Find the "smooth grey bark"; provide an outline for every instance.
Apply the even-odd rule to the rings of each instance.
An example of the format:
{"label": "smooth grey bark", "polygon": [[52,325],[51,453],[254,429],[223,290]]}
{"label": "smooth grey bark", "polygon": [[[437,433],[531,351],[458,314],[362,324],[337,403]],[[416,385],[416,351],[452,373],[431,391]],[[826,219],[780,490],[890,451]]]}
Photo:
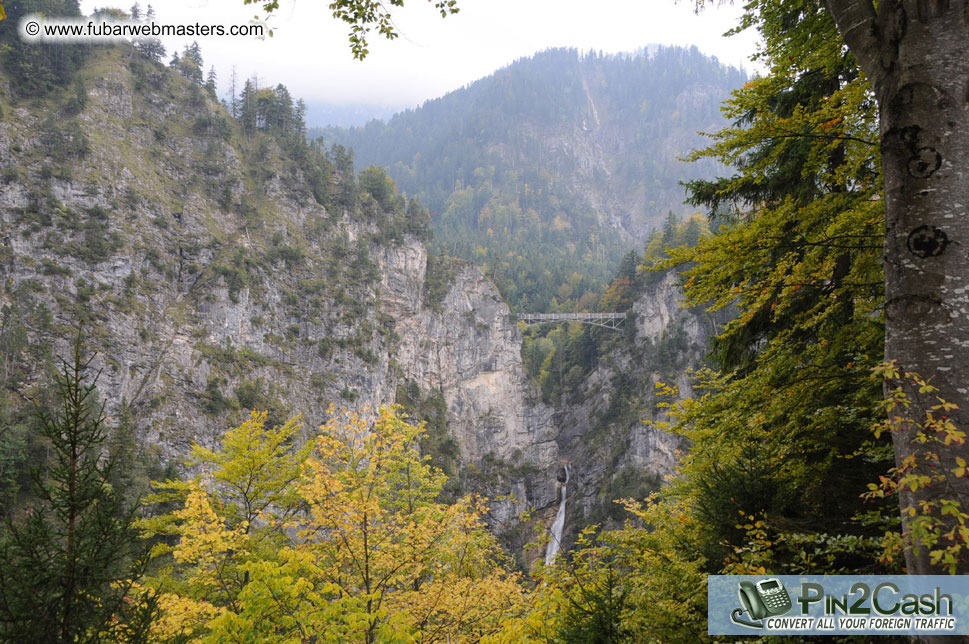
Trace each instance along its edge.
{"label": "smooth grey bark", "polygon": [[[920,374],[939,388],[939,396],[960,407],[950,415],[960,430],[969,432],[969,2],[965,0],[880,0],[876,9],[871,0],[826,0],[836,24],[871,83],[879,105],[882,159],[886,201],[885,273],[886,289],[886,360],[896,360],[902,369]],[[942,498],[957,499],[963,512],[969,512],[969,479],[952,476],[957,455],[969,461],[969,445],[923,445],[916,442],[912,429],[892,434],[897,462],[914,453],[924,457],[928,450],[939,452],[940,462],[930,475],[943,469],[948,478],[928,489],[904,493],[900,499],[902,507]],[[931,565],[926,547],[905,552],[909,574],[944,574],[948,570]],[[969,573],[969,556],[964,554],[957,570],[961,574]],[[925,411],[913,407],[909,415],[917,421]]]}

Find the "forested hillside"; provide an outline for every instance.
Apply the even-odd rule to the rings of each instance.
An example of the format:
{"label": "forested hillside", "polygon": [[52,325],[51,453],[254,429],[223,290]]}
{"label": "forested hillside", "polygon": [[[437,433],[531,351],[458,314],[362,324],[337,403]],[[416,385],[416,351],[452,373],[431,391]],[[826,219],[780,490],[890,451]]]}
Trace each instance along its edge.
{"label": "forested hillside", "polygon": [[[965,256],[965,82],[969,48],[968,2],[750,0],[742,24],[759,32],[766,73],[733,90],[717,117],[714,94],[743,77],[682,48],[614,58],[552,50],[389,122],[327,136],[360,137],[360,156],[390,133],[416,148],[389,165],[356,170],[348,147],[307,142],[304,105],[283,86],[246,82],[240,95],[220,102],[196,44],[168,55],[157,41],[99,46],[32,45],[18,38],[14,21],[30,10],[80,15],[76,0],[8,0],[0,28],[0,642],[126,644],[286,643],[568,644],[721,642],[707,614],[710,576],[949,574],[963,581],[969,568],[969,456],[964,379],[969,273]],[[717,132],[691,158],[684,215],[672,214],[682,121],[706,118]],[[524,326],[489,277],[521,308],[616,311],[609,329],[572,322]],[[719,616],[751,629],[747,642],[776,632],[758,608],[743,601]],[[888,627],[878,641],[954,644],[966,636]],[[891,610],[908,618],[938,612],[926,596],[907,595]],[[428,253],[432,215],[399,187],[429,200],[439,248],[467,258]],[[821,608],[849,614],[848,599],[829,595]],[[872,638],[843,629],[828,640],[851,644]],[[810,637],[795,631],[772,641],[800,644]],[[365,52],[365,29],[350,37],[356,53]],[[459,116],[444,108],[451,100],[468,103]],[[438,13],[457,8],[453,0],[434,0]],[[347,19],[380,24],[381,12]]]}
{"label": "forested hillside", "polygon": [[[371,642],[393,633],[409,638],[447,625],[450,641],[480,640],[480,627],[496,634],[512,601],[520,611],[526,586],[518,576],[540,560],[552,518],[567,515],[562,552],[618,489],[642,497],[673,465],[673,439],[644,428],[637,413],[652,414],[647,401],[605,418],[582,445],[562,434],[555,413],[531,383],[521,357],[522,330],[492,283],[470,262],[427,254],[428,211],[404,197],[384,171],[373,166],[357,173],[347,149],[306,142],[303,104],[284,86],[246,81],[234,100],[220,101],[197,43],[168,54],[158,41],[72,48],[19,41],[12,21],[0,24],[0,312],[0,376],[0,641],[70,641],[88,633],[104,641],[218,641],[226,629],[269,629],[268,642],[297,628],[256,597],[288,558],[327,556],[316,537],[295,548],[293,519],[318,505],[319,530],[329,536],[352,498],[324,507],[302,496],[311,451],[323,469],[345,467],[316,449],[319,433],[387,431],[388,465],[357,490],[380,485],[388,542],[380,548],[389,573],[400,554],[421,548],[423,560],[367,591],[367,578],[334,592],[331,579],[289,562],[284,573],[318,588],[310,612],[329,605],[341,614],[296,617],[339,642],[365,629]],[[550,351],[532,361],[551,365],[544,398],[553,402],[590,372],[608,384],[576,413],[583,418],[609,404],[617,367],[597,370],[587,354],[572,370],[569,347],[552,339]],[[496,592],[496,604],[469,611],[470,581]],[[566,461],[575,461],[572,500],[559,493],[558,474]],[[636,327],[628,332],[601,344],[635,350]],[[677,313],[660,318],[645,342],[658,341]],[[354,463],[371,462],[380,442],[349,455]],[[77,16],[76,2],[35,5]],[[624,299],[645,298],[645,291],[621,286],[613,290]],[[658,290],[665,303],[675,300],[677,288],[670,282]],[[468,566],[443,573],[448,563],[468,554]],[[212,587],[212,557],[221,558],[221,578]],[[208,524],[216,540],[192,541]],[[384,592],[390,613],[368,599]],[[554,337],[596,346],[572,332]],[[626,453],[601,468],[622,441]],[[637,392],[653,385],[646,375],[636,380]],[[329,570],[343,576],[353,558]],[[12,20],[28,7],[9,3]],[[68,371],[58,375],[61,357],[69,357]],[[402,467],[415,488],[400,485]],[[211,475],[230,486],[207,487]],[[253,477],[240,483],[240,466]],[[430,600],[421,585],[437,588]],[[628,485],[639,476],[651,485]],[[635,255],[623,267],[635,272]]]}
{"label": "forested hillside", "polygon": [[623,254],[641,246],[650,230],[660,226],[670,211],[685,214],[683,181],[710,175],[719,166],[711,161],[689,164],[676,161],[703,142],[697,131],[714,131],[723,124],[719,111],[721,101],[746,80],[743,74],[701,54],[696,48],[652,47],[648,51],[624,55],[581,54],[575,49],[552,49],[518,61],[491,76],[383,122],[373,121],[361,128],[312,131],[311,135],[352,148],[357,166],[382,165],[405,193],[418,197],[432,213],[435,236],[431,250],[474,261],[493,279],[512,308],[524,311],[571,310],[588,306],[582,296],[599,291],[614,273]]}

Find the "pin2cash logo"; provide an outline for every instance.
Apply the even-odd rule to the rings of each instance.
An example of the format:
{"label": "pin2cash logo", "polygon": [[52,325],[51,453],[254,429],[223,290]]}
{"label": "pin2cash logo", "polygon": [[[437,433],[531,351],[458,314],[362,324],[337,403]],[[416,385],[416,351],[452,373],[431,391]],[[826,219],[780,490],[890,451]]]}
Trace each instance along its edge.
{"label": "pin2cash logo", "polygon": [[798,589],[795,614],[788,615],[795,606],[782,582],[776,578],[767,578],[756,582],[740,581],[738,588],[738,597],[741,607],[733,610],[729,616],[733,623],[744,627],[769,630],[865,631],[898,631],[953,630],[957,618],[952,616],[953,608],[952,597],[937,587],[932,591],[920,594],[903,592],[894,582],[886,581],[873,586],[860,581],[852,584],[848,593],[839,595],[826,593],[823,584],[803,581]]}
{"label": "pin2cash logo", "polygon": [[[792,609],[792,603],[789,595],[782,582],[776,578],[769,578],[757,582],[741,581],[738,588],[738,597],[742,607],[732,610],[731,619],[735,624],[751,628],[764,628],[763,618],[785,615]],[[741,618],[745,612],[752,620],[759,620],[760,624]]]}

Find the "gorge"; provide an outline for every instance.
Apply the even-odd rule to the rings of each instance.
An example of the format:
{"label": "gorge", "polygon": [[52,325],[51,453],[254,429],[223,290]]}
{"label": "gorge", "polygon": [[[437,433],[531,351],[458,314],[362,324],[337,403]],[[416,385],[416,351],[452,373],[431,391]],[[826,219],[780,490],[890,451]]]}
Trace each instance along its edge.
{"label": "gorge", "polygon": [[[601,349],[588,373],[554,400],[536,390],[522,361],[522,328],[494,284],[472,263],[428,254],[425,213],[372,171],[357,183],[350,160],[339,150],[326,155],[296,139],[300,132],[245,129],[210,95],[176,73],[133,57],[121,47],[90,51],[74,82],[83,94],[83,106],[75,106],[76,93],[54,93],[40,104],[18,100],[11,82],[0,83],[0,203],[4,365],[7,387],[5,440],[17,457],[4,465],[3,485],[15,489],[32,452],[24,401],[46,397],[51,371],[81,324],[109,419],[134,446],[144,477],[186,471],[185,458],[193,444],[211,447],[252,408],[267,409],[272,424],[299,413],[307,438],[326,418],[330,404],[372,412],[395,401],[431,427],[425,450],[454,479],[453,492],[475,492],[491,498],[489,525],[528,565],[540,556],[525,548],[554,523],[547,561],[583,524],[619,520],[613,501],[625,494],[643,495],[673,471],[679,440],[639,421],[662,416],[653,392],[656,381],[673,379],[689,392],[685,370],[702,359],[711,322],[700,312],[680,308],[675,273],[642,281],[620,329],[573,330]],[[568,463],[560,500],[555,484],[559,463]]]}

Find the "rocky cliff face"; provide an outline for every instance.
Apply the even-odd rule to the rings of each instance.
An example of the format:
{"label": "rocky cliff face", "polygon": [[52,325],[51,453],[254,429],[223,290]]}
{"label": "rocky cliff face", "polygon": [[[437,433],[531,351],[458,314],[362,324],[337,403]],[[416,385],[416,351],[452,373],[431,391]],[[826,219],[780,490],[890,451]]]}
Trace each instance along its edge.
{"label": "rocky cliff face", "polygon": [[[148,70],[160,84],[150,88],[126,67],[124,52],[105,49],[84,72],[88,103],[81,113],[68,117],[55,97],[43,105],[17,103],[0,83],[0,161],[0,225],[2,229],[3,329],[8,387],[24,398],[37,396],[56,355],[64,355],[75,327],[83,322],[90,349],[98,351],[93,366],[101,371],[98,387],[112,421],[127,417],[137,441],[159,462],[178,462],[195,442],[215,446],[224,430],[252,408],[269,409],[271,422],[299,412],[309,433],[324,420],[328,404],[374,410],[394,401],[403,382],[444,396],[449,430],[459,444],[462,463],[530,463],[529,472],[548,472],[558,457],[550,408],[532,400],[519,353],[522,338],[513,315],[478,269],[462,263],[438,278],[433,293],[427,283],[428,256],[423,242],[412,236],[388,233],[384,215],[367,194],[355,206],[324,208],[311,197],[300,174],[273,140],[241,138],[220,107],[184,80],[161,69]],[[496,505],[496,521],[510,521],[530,503],[551,503],[551,493]],[[503,478],[500,486],[522,490],[522,481]],[[213,135],[211,124],[221,119],[229,129]]]}
{"label": "rocky cliff face", "polygon": [[660,407],[654,386],[660,382],[677,385],[681,398],[692,394],[688,370],[702,365],[713,329],[713,319],[701,311],[682,307],[678,274],[668,272],[650,277],[650,282],[635,301],[627,319],[626,338],[600,357],[597,366],[561,404],[554,417],[555,424],[561,429],[557,439],[560,449],[560,459],[571,464],[567,520],[566,543],[583,527],[591,523],[616,524],[625,518],[624,512],[615,501],[622,498],[643,498],[660,487],[664,478],[674,474],[678,451],[686,447],[679,438],[663,431],[650,423],[667,421],[665,408]]}
{"label": "rocky cliff face", "polygon": [[470,463],[490,454],[499,459],[533,462],[541,467],[549,466],[557,457],[554,428],[551,422],[551,409],[532,399],[520,356],[522,337],[515,319],[492,283],[488,282],[477,267],[462,263],[457,267],[444,297],[433,305],[427,301],[425,285],[426,250],[422,244],[387,249],[382,263],[383,285],[380,307],[394,319],[399,342],[392,351],[403,377],[419,384],[423,390],[442,392],[447,403],[449,427],[460,445],[462,458]]}
{"label": "rocky cliff face", "polygon": [[541,519],[556,514],[560,465],[573,462],[571,526],[593,519],[622,473],[671,472],[678,442],[639,423],[640,408],[611,412],[629,374],[637,374],[637,388],[660,378],[648,356],[671,337],[685,337],[690,361],[699,354],[705,327],[698,316],[678,308],[673,277],[663,278],[635,304],[636,348],[605,356],[575,397],[556,410],[538,400],[522,367],[520,329],[492,283],[470,264],[431,262],[421,239],[399,232],[370,195],[362,194],[353,204],[322,206],[309,191],[302,169],[271,137],[244,137],[222,108],[183,79],[161,68],[131,70],[129,52],[104,48],[84,69],[88,105],[74,114],[55,98],[31,103],[14,101],[0,74],[0,301],[5,413],[42,394],[57,355],[64,355],[78,324],[83,323],[109,417],[130,430],[146,458],[162,464],[179,462],[195,442],[211,447],[252,408],[267,409],[273,423],[300,412],[308,435],[325,419],[329,404],[373,410],[398,400],[402,386],[443,398],[447,430],[459,446],[460,476],[467,487],[495,498],[491,522],[514,548],[531,539],[517,518],[524,510],[539,509]]}

